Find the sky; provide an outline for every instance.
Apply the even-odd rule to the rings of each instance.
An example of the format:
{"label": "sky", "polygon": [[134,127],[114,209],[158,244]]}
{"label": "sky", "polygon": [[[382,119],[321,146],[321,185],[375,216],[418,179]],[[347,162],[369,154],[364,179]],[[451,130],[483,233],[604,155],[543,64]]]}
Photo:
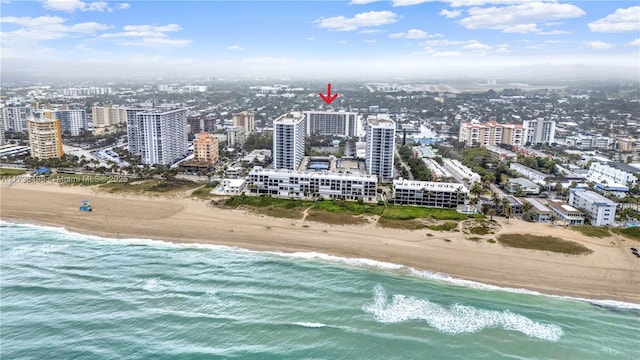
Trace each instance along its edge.
{"label": "sky", "polygon": [[611,76],[640,82],[640,4],[636,1],[485,0],[439,0],[253,1],[101,1],[55,0],[32,1],[0,0],[0,70],[4,76],[20,74],[83,76],[212,76],[220,78],[246,77],[367,78],[401,77],[406,78],[438,78],[472,76],[499,78],[503,76],[546,77],[578,76],[603,78]]}

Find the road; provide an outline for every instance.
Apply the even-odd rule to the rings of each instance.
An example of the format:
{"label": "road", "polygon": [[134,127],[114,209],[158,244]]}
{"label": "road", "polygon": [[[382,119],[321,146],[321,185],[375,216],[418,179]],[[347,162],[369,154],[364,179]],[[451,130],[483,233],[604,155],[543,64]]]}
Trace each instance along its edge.
{"label": "road", "polygon": [[408,166],[402,159],[397,148],[395,150],[395,156],[399,159],[401,166],[407,170],[408,174],[408,180],[414,180],[414,178],[410,168]]}

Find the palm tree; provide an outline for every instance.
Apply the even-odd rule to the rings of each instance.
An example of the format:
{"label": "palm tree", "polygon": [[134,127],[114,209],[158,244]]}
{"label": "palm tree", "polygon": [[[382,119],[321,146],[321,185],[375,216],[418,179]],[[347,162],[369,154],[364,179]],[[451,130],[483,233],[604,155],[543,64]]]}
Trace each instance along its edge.
{"label": "palm tree", "polygon": [[508,224],[509,223],[512,212],[511,204],[507,198],[503,198],[502,201],[503,214],[504,214],[507,219]]}
{"label": "palm tree", "polygon": [[557,220],[557,218],[555,214],[551,214],[550,217],[550,225],[553,226],[555,221]]}

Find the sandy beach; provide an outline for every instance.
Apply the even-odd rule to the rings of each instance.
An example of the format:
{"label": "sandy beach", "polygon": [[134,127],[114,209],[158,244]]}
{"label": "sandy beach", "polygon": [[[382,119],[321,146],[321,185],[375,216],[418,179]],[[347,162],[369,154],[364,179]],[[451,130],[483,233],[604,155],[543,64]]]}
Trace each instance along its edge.
{"label": "sandy beach", "polygon": [[[640,303],[640,261],[630,253],[629,247],[635,245],[633,240],[624,240],[616,235],[603,239],[587,237],[577,232],[544,224],[534,224],[515,219],[497,219],[502,227],[499,233],[524,233],[555,236],[581,243],[594,251],[591,255],[576,256],[540,251],[509,248],[496,244],[466,240],[467,235],[457,232],[414,231],[379,228],[374,224],[355,226],[335,226],[306,221],[265,217],[238,210],[227,210],[211,207],[207,201],[191,199],[186,196],[126,197],[98,192],[92,188],[77,186],[63,186],[53,183],[4,185],[0,189],[0,215],[2,220],[64,227],[68,230],[114,238],[138,238],[225,245],[249,249],[290,252],[316,252],[352,258],[364,258],[405,265],[421,270],[445,273],[454,277],[507,287],[528,289],[545,293],[593,299],[608,299]],[[80,200],[91,200],[94,212],[86,213],[78,211]]]}

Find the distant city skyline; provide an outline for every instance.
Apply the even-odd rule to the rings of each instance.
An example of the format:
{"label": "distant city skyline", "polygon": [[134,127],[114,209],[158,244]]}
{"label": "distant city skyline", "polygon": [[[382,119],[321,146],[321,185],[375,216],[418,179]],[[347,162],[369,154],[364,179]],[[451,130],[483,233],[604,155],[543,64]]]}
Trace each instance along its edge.
{"label": "distant city skyline", "polygon": [[71,0],[13,1],[1,0],[1,76],[120,77],[125,76],[190,76],[241,77],[277,76],[313,78],[381,78],[389,76],[435,77],[480,76],[491,78],[514,76],[620,78],[638,82],[640,75],[640,6],[634,1],[430,0],[274,1],[89,1]]}

